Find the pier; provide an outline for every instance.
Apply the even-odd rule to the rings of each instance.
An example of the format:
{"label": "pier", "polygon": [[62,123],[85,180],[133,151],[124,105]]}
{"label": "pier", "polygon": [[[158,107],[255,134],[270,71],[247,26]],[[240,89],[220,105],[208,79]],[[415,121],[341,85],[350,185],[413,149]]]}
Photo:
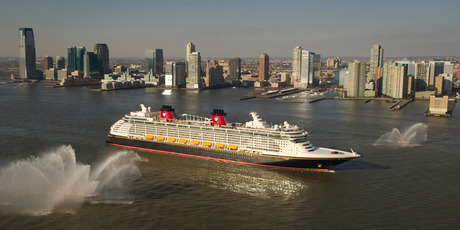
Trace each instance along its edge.
{"label": "pier", "polygon": [[408,100],[400,100],[398,101],[393,105],[388,109],[392,111],[403,109],[401,108],[403,108],[408,104],[414,100],[415,99],[412,99]]}
{"label": "pier", "polygon": [[255,93],[250,93],[243,96],[239,99],[240,101],[254,98],[273,98],[287,95],[297,93],[304,91],[303,90],[295,88],[288,88],[290,89],[278,90],[272,90]]}

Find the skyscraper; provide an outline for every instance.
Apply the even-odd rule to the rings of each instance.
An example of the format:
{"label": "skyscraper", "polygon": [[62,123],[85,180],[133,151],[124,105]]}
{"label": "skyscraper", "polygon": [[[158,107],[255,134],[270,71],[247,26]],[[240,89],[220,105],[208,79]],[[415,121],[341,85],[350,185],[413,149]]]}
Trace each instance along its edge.
{"label": "skyscraper", "polygon": [[393,61],[389,61],[384,63],[383,69],[382,88],[382,94],[394,98],[402,98],[406,96],[408,87],[407,71],[407,65],[403,64],[398,64]]}
{"label": "skyscraper", "polygon": [[186,79],[185,62],[167,62],[165,66],[165,85],[167,86],[171,86],[184,87],[186,83]]}
{"label": "skyscraper", "polygon": [[375,80],[376,76],[375,73],[375,68],[379,67],[383,67],[383,49],[380,45],[376,44],[374,44],[373,47],[370,52],[370,65],[369,72],[367,76],[366,83],[368,83],[372,80]]}
{"label": "skyscraper", "polygon": [[299,45],[293,49],[292,79],[291,80],[295,87],[303,88],[307,88],[308,86],[312,86],[317,85],[319,81],[320,67],[321,63],[320,62],[320,55],[303,49]]}
{"label": "skyscraper", "polygon": [[269,73],[269,56],[265,53],[263,53],[260,57],[259,77],[259,81],[263,81],[268,80],[270,76]]}
{"label": "skyscraper", "polygon": [[74,70],[84,71],[84,56],[86,52],[86,48],[84,47],[77,47],[76,50],[76,69]]}
{"label": "skyscraper", "polygon": [[56,69],[64,69],[65,67],[65,58],[63,57],[57,56],[56,59]]}
{"label": "skyscraper", "polygon": [[76,62],[77,58],[77,48],[74,46],[69,46],[68,49],[68,57],[67,59],[69,72],[70,71],[76,70],[77,66]]}
{"label": "skyscraper", "polygon": [[193,52],[189,55],[188,68],[188,79],[187,88],[196,89],[201,89],[203,86],[201,76],[201,57],[199,52]]}
{"label": "skyscraper", "polygon": [[186,49],[186,62],[190,61],[189,60],[189,57],[191,53],[196,52],[195,45],[191,42],[187,44]]}
{"label": "skyscraper", "polygon": [[213,60],[211,60],[207,62],[206,75],[206,83],[207,87],[215,87],[219,85],[224,83],[223,72],[223,67],[217,64],[217,62]]}
{"label": "skyscraper", "polygon": [[84,76],[87,77],[92,77],[92,75],[97,78],[97,77],[101,76],[100,72],[101,72],[100,64],[98,56],[94,52],[90,52],[86,51],[84,57]]}
{"label": "skyscraper", "polygon": [[47,69],[53,68],[53,58],[49,56],[45,56],[43,63],[44,63],[44,71],[49,70]]}
{"label": "skyscraper", "polygon": [[98,62],[98,68],[100,68],[102,69],[104,74],[112,72],[110,67],[109,64],[109,50],[107,45],[102,43],[96,43],[94,47],[94,52],[97,56]]}
{"label": "skyscraper", "polygon": [[229,73],[228,80],[232,81],[241,79],[241,59],[236,57],[235,57],[229,60]]}
{"label": "skyscraper", "polygon": [[36,58],[34,36],[32,28],[19,28],[19,73],[21,79],[37,79]]}
{"label": "skyscraper", "polygon": [[362,97],[364,96],[366,77],[366,63],[362,63],[358,61],[353,62],[355,63],[351,63],[349,64],[348,73],[348,82],[347,97]]}
{"label": "skyscraper", "polygon": [[163,72],[163,50],[161,49],[146,49],[145,53],[146,61],[146,72],[150,72],[150,71],[154,74],[162,74]]}

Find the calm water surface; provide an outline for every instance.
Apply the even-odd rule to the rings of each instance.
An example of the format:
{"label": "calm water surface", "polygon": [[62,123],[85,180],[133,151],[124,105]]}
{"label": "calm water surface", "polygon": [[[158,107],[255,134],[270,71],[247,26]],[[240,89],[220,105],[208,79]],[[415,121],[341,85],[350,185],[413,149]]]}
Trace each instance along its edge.
{"label": "calm water surface", "polygon": [[[71,213],[56,212],[46,215],[32,215],[11,211],[4,207],[0,213],[0,229],[109,229],[195,228],[210,229],[333,229],[455,229],[459,227],[460,181],[457,176],[460,162],[460,141],[458,137],[460,113],[455,109],[452,118],[424,117],[428,102],[415,101],[400,111],[387,111],[391,104],[375,101],[366,104],[359,100],[326,100],[316,103],[281,103],[274,100],[237,100],[251,89],[226,89],[197,92],[178,90],[171,95],[161,95],[162,91],[152,88],[105,92],[92,92],[88,87],[57,89],[47,88],[41,83],[30,84],[0,84],[0,166],[2,170],[13,163],[31,156],[40,157],[63,144],[72,146],[80,164],[94,165],[106,157],[125,150],[105,145],[105,139],[111,125],[129,111],[138,110],[141,103],[157,111],[163,104],[173,105],[177,112],[209,116],[213,108],[222,108],[228,113],[227,120],[231,122],[245,122],[250,120],[249,112],[256,111],[269,123],[277,124],[286,121],[304,128],[310,133],[310,140],[316,145],[347,150],[351,147],[364,157],[337,166],[334,173],[304,172],[253,167],[137,151],[130,151],[148,160],[137,164],[143,176],[129,184],[127,200],[112,202],[97,199],[83,204]],[[419,146],[411,147],[396,145],[373,146],[377,139],[394,128],[402,130],[421,122],[428,126],[428,139]]]}

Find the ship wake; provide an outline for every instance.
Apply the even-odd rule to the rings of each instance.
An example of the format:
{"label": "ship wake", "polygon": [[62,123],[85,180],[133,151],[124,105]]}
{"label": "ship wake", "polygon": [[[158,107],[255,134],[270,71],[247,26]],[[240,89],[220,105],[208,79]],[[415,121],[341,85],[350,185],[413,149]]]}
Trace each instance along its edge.
{"label": "ship wake", "polygon": [[70,146],[62,146],[39,157],[32,157],[14,162],[0,169],[0,211],[7,212],[16,212],[34,215],[42,215],[54,212],[66,212],[73,213],[87,200],[112,200],[120,199],[126,191],[127,185],[135,179],[141,176],[137,163],[144,160],[133,152],[123,151],[110,156],[93,168],[89,165],[85,165],[77,162],[74,149]]}

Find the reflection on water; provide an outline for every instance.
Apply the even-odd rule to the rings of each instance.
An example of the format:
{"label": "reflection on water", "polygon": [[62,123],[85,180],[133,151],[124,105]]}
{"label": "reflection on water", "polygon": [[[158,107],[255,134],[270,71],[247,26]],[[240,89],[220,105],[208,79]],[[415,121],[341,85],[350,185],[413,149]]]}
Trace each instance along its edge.
{"label": "reflection on water", "polygon": [[[286,200],[289,200],[297,197],[302,193],[308,190],[309,186],[305,180],[305,176],[309,174],[331,174],[329,173],[307,172],[292,172],[292,170],[270,169],[259,167],[234,164],[209,160],[196,159],[138,151],[138,154],[145,158],[149,159],[148,164],[142,164],[141,168],[145,177],[150,177],[147,175],[157,174],[150,179],[152,184],[158,183],[154,180],[160,180],[160,174],[167,174],[167,177],[176,184],[178,179],[189,185],[182,188],[200,185],[205,187],[229,191],[234,193],[247,195],[264,199],[268,199],[276,197]],[[171,187],[171,185],[155,185],[159,189],[165,189],[164,186],[170,186],[169,191],[175,193],[177,188],[182,186]],[[296,178],[296,174],[302,174],[303,176]],[[142,178],[148,180],[150,178]]]}

